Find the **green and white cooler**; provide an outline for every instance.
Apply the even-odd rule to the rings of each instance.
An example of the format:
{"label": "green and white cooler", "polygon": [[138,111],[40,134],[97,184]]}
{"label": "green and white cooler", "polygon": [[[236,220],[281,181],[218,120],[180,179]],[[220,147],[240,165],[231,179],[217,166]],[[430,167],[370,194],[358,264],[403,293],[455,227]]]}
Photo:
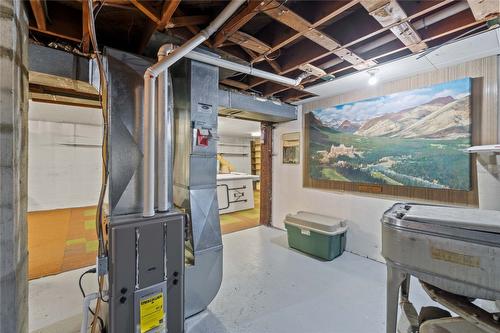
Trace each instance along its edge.
{"label": "green and white cooler", "polygon": [[342,254],[345,249],[347,228],[346,221],[338,218],[311,213],[309,212],[300,211],[296,214],[288,214],[284,221],[288,236],[288,243],[290,247],[313,256],[328,260],[332,260]]}

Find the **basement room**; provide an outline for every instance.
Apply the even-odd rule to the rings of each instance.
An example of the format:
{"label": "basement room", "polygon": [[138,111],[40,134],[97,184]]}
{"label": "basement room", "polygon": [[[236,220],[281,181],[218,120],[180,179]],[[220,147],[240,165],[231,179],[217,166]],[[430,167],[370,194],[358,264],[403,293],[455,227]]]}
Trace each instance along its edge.
{"label": "basement room", "polygon": [[500,0],[0,0],[0,333],[500,333]]}

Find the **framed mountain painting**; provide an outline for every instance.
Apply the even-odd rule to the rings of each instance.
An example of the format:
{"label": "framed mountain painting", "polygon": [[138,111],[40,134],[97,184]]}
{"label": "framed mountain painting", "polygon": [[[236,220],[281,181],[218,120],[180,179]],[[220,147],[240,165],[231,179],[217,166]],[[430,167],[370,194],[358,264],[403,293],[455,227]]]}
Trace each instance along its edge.
{"label": "framed mountain painting", "polygon": [[308,134],[308,176],[314,181],[331,181],[450,190],[469,191],[471,187],[471,169],[470,156],[463,150],[471,145],[471,79],[466,78],[427,87],[315,110],[306,115],[306,130]]}

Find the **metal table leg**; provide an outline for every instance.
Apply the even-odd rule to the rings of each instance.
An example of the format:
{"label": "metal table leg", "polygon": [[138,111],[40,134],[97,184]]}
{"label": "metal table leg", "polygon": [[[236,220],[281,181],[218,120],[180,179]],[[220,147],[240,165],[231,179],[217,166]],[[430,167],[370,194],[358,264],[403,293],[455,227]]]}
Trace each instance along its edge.
{"label": "metal table leg", "polygon": [[[399,300],[399,294],[400,288],[404,281],[409,281],[409,276],[409,275],[403,271],[387,262],[387,282],[386,317],[386,333],[396,333],[397,327],[398,310]],[[408,291],[406,288],[409,287],[409,282],[405,285],[405,291],[406,297]]]}

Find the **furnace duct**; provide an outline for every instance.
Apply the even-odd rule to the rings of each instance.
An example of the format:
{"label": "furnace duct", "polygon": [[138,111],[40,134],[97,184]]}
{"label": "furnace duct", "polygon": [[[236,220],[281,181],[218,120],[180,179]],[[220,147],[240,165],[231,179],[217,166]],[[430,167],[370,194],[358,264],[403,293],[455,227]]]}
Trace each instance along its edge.
{"label": "furnace duct", "polygon": [[[158,170],[157,180],[158,196],[158,211],[168,211],[172,205],[172,199],[170,194],[171,181],[167,180],[171,172],[171,141],[171,112],[166,112],[171,102],[167,90],[169,78],[168,70],[170,66],[184,57],[197,61],[255,76],[286,85],[295,87],[300,86],[303,79],[311,74],[302,73],[298,78],[294,79],[260,70],[250,66],[242,65],[196,51],[194,49],[209,38],[213,33],[217,31],[224,22],[228,20],[246,0],[232,0],[210,25],[177,49],[171,44],[167,44],[161,47],[158,53],[158,62],[147,69],[144,75],[144,121],[143,125],[144,135],[143,148],[144,160],[143,179],[144,177],[143,216],[148,217],[154,216],[155,190],[155,151],[159,153],[157,166]],[[154,111],[157,107],[157,128],[158,134],[155,133],[155,115]],[[158,100],[155,94],[157,77],[158,79]],[[157,140],[157,146],[155,150],[155,136]]]}

